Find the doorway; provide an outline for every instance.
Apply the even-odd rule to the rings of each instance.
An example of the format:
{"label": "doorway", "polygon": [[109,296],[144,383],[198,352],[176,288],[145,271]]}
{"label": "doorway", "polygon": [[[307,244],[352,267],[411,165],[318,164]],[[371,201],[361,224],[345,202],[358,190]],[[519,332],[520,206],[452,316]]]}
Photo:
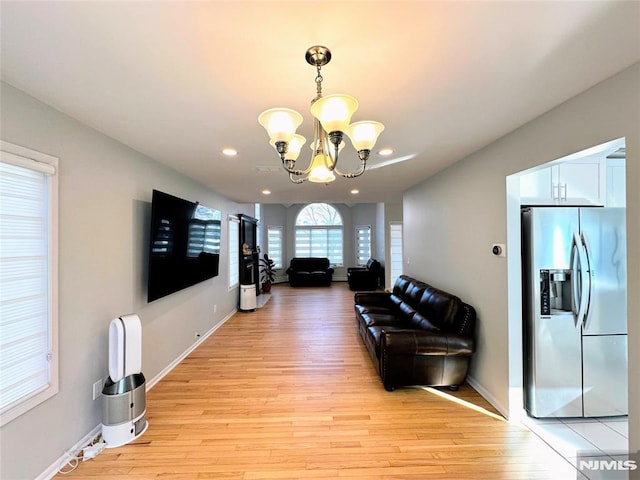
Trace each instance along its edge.
{"label": "doorway", "polygon": [[524,423],[571,462],[581,452],[589,451],[596,455],[609,455],[615,452],[628,451],[628,428],[626,417],[535,420],[527,416],[524,407],[524,380],[523,317],[521,227],[520,213],[522,205],[593,205],[608,207],[624,207],[626,199],[625,180],[625,142],[623,137],[509,176],[506,180],[507,194],[507,240],[511,254],[507,259],[508,283],[509,371],[509,406],[510,420]]}

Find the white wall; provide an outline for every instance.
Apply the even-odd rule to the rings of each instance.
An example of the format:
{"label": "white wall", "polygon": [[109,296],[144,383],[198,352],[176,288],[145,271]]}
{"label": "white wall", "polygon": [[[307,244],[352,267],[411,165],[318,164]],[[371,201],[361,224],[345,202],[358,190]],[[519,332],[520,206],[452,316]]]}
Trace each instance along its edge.
{"label": "white wall", "polygon": [[[478,314],[477,351],[472,362],[471,375],[493,403],[504,412],[509,412],[509,378],[508,331],[510,322],[520,322],[519,318],[509,319],[507,296],[507,260],[490,255],[491,243],[506,243],[506,177],[511,174],[619,137],[625,137],[627,150],[627,204],[628,266],[640,265],[640,64],[636,64],[626,70],[579,95],[407,191],[404,197],[404,242],[405,270],[409,274],[457,294],[476,307]],[[628,282],[630,409],[630,445],[632,450],[640,448],[640,287],[640,269],[630,267]]]}
{"label": "white wall", "polygon": [[139,313],[143,326],[143,372],[149,382],[195,343],[194,332],[204,334],[236,309],[237,291],[228,292],[227,227],[223,221],[220,276],[151,303],[146,303],[146,255],[151,195],[154,188],[222,210],[224,219],[230,213],[245,212],[247,207],[231,202],[191,180],[66,116],[2,82],[2,140],[59,157],[60,184],[59,195],[59,303],[60,393],[28,413],[2,427],[1,478],[14,480],[35,478],[101,422],[101,401],[92,401],[92,383],[108,377],[108,324],[116,316],[132,312]]}

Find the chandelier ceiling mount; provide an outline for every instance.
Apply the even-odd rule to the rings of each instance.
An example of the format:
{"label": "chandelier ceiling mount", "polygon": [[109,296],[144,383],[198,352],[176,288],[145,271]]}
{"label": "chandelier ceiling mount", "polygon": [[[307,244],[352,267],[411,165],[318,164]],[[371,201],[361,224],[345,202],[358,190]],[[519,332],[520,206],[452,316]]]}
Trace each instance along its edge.
{"label": "chandelier ceiling mount", "polygon": [[[329,63],[332,56],[330,50],[323,46],[313,46],[308,49],[305,55],[307,63],[316,67],[316,96],[311,102],[311,112],[314,118],[314,139],[311,145],[312,152],[311,160],[307,168],[302,170],[296,168],[296,160],[306,140],[303,136],[296,134],[296,130],[302,122],[302,115],[295,111],[287,108],[272,108],[261,113],[258,118],[259,123],[267,130],[271,144],[279,154],[283,167],[293,183],[302,183],[307,180],[317,183],[328,183],[335,180],[335,174],[345,178],[354,178],[363,174],[371,151],[384,127],[381,123],[373,121],[362,121],[351,123],[351,118],[359,106],[355,97],[342,94],[323,96],[321,68]],[[340,152],[345,145],[344,138],[346,133],[357,152],[360,163],[359,168],[352,172],[343,172],[338,169],[337,165]]]}

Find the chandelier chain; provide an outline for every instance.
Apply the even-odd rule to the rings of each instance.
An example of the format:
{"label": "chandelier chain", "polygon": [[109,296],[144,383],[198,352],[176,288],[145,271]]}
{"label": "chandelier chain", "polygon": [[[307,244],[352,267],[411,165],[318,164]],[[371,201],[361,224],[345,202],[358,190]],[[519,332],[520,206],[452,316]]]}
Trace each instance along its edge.
{"label": "chandelier chain", "polygon": [[317,95],[315,100],[321,97],[322,95],[322,84],[323,78],[321,74],[321,65],[317,64],[319,65],[316,65],[317,69],[317,75],[315,79],[316,84],[317,88]]}

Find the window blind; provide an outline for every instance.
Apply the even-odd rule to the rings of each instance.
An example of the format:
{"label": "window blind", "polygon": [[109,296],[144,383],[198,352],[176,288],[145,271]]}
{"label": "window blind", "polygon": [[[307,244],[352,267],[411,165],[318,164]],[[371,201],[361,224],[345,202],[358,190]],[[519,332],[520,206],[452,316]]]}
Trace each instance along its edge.
{"label": "window blind", "polygon": [[366,265],[367,261],[371,256],[371,226],[356,226],[356,259],[357,265],[362,266]]}
{"label": "window blind", "polygon": [[390,284],[392,288],[398,278],[403,272],[403,242],[402,223],[390,223],[390,261],[391,265],[390,272]]}
{"label": "window blind", "polygon": [[274,263],[274,268],[283,268],[283,228],[280,226],[267,226],[267,252],[270,258]]}
{"label": "window blind", "polygon": [[233,288],[239,284],[239,256],[240,252],[239,241],[239,219],[236,217],[228,217],[228,223],[229,267],[229,288]]}
{"label": "window blind", "polygon": [[49,264],[48,185],[47,176],[55,172],[55,167],[3,152],[0,168],[0,410],[4,413],[18,403],[49,387],[51,350],[49,313]]}

